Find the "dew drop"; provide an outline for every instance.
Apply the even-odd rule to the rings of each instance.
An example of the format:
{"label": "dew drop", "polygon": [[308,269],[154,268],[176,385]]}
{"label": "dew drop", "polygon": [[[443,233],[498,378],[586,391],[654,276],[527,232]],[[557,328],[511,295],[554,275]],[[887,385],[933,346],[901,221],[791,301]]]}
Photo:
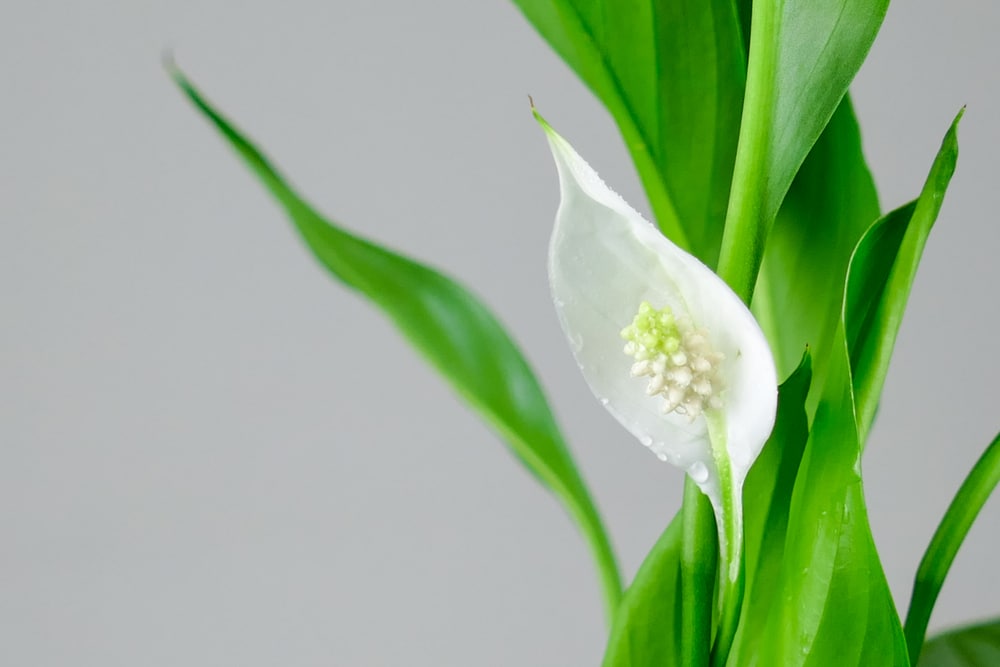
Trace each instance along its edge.
{"label": "dew drop", "polygon": [[648,435],[647,435],[640,437],[640,441],[644,446],[649,447],[651,446],[653,442],[652,438]]}
{"label": "dew drop", "polygon": [[656,455],[659,460],[665,462],[669,459],[668,458],[666,454],[662,452],[658,452]]}
{"label": "dew drop", "polygon": [[695,482],[699,484],[705,483],[709,477],[709,472],[705,464],[699,461],[695,461],[688,469],[688,473]]}
{"label": "dew drop", "polygon": [[607,406],[609,403],[609,399],[605,398],[601,398],[600,401],[601,405],[603,406]]}

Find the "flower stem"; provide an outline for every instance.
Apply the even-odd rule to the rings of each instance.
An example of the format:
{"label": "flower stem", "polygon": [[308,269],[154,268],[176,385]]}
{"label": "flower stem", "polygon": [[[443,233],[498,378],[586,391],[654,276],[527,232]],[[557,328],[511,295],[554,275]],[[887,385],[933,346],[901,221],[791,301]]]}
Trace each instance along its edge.
{"label": "flower stem", "polygon": [[743,565],[743,529],[741,499],[741,491],[733,477],[731,463],[727,448],[727,433],[724,417],[719,411],[711,410],[705,413],[713,455],[718,470],[721,495],[716,512],[720,555],[718,601],[720,614],[718,631],[715,639],[712,656],[712,665],[725,665],[738,625],[744,590]]}
{"label": "flower stem", "polygon": [[752,34],[748,61],[747,82],[736,158],[717,273],[749,306],[762,258],[766,238],[776,213],[775,202],[768,202],[769,146],[772,132],[775,79],[776,42],[771,37],[777,30],[783,2],[754,2],[752,8]]}

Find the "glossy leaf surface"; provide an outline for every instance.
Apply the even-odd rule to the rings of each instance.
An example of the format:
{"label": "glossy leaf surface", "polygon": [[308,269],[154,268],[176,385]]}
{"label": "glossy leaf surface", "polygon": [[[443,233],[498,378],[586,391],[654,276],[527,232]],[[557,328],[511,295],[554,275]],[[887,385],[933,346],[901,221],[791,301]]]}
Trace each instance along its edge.
{"label": "glossy leaf surface", "polygon": [[752,24],[745,100],[728,213],[719,264],[721,274],[738,294],[749,296],[755,284],[768,233],[794,177],[840,103],[875,38],[888,5],[888,0],[815,0],[808,2],[761,0],[752,4]]}
{"label": "glossy leaf surface", "polygon": [[514,0],[524,15],[606,106],[617,123],[638,170],[660,228],[676,244],[689,251],[710,266],[714,266],[721,237],[738,134],[745,75],[745,52],[735,5],[730,2],[705,2],[701,0]]}
{"label": "glossy leaf surface", "polygon": [[921,193],[915,202],[894,211],[873,225],[859,245],[851,261],[845,317],[850,346],[858,415],[859,430],[863,437],[867,434],[873,420],[895,342],[922,253],[931,229],[936,220],[956,165],[958,154],[957,130],[962,114],[960,111],[946,134]]}
{"label": "glossy leaf surface", "polygon": [[780,569],[775,586],[781,599],[766,610],[767,618],[760,632],[744,633],[743,664],[796,666],[817,666],[907,665],[906,648],[900,623],[871,537],[860,476],[860,445],[853,417],[853,404],[847,351],[841,328],[839,343],[835,346],[823,395],[819,401],[794,487]]}
{"label": "glossy leaf surface", "polygon": [[814,388],[822,387],[842,310],[844,284],[851,256],[860,239],[879,214],[877,194],[863,155],[859,128],[849,99],[845,98],[802,166],[779,213],[768,242],[753,303],[754,311],[768,336],[775,354],[779,377],[785,377],[795,369],[803,349],[808,346],[812,353],[814,368]]}
{"label": "glossy leaf surface", "polygon": [[807,351],[794,373],[783,383],[779,391],[778,414],[774,431],[747,479],[743,494],[746,511],[746,591],[739,629],[730,658],[732,664],[739,665],[747,661],[743,654],[751,652],[755,639],[763,631],[771,606],[786,603],[778,588],[788,525],[788,520],[794,485],[809,434],[809,429],[805,406],[812,378],[811,356]]}

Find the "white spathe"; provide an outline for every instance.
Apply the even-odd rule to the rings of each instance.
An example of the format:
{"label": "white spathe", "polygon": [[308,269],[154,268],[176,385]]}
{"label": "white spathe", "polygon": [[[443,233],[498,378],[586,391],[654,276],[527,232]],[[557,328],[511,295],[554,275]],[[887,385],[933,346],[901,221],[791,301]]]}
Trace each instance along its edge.
{"label": "white spathe", "polygon": [[[772,430],[776,413],[777,383],[774,359],[759,325],[742,301],[712,270],[668,240],[601,180],[595,171],[539,115],[558,168],[561,196],[549,252],[549,279],[556,310],[579,367],[597,398],[628,431],[664,460],[686,470],[719,510],[721,493],[739,492],[747,473]],[[725,443],[735,489],[720,490],[718,461],[713,453],[705,415],[692,419],[684,414],[662,412],[663,398],[647,395],[647,382],[630,374],[633,360],[623,352],[622,328],[630,324],[643,300],[658,309],[669,306],[677,318],[688,317],[697,328],[706,330],[712,347],[724,356],[718,373],[723,385],[715,423],[725,427]]]}

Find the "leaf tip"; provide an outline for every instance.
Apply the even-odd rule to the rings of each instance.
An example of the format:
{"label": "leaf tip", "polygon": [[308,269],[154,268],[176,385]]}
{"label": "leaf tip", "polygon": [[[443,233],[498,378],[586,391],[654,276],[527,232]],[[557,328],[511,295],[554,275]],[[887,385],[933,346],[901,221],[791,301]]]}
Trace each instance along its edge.
{"label": "leaf tip", "polygon": [[161,65],[170,77],[179,85],[184,86],[187,82],[183,72],[177,63],[173,49],[170,47],[165,47],[161,53]]}
{"label": "leaf tip", "polygon": [[554,130],[540,113],[537,108],[532,97],[529,93],[528,97],[531,113],[535,119],[546,133],[550,135],[554,134]]}

